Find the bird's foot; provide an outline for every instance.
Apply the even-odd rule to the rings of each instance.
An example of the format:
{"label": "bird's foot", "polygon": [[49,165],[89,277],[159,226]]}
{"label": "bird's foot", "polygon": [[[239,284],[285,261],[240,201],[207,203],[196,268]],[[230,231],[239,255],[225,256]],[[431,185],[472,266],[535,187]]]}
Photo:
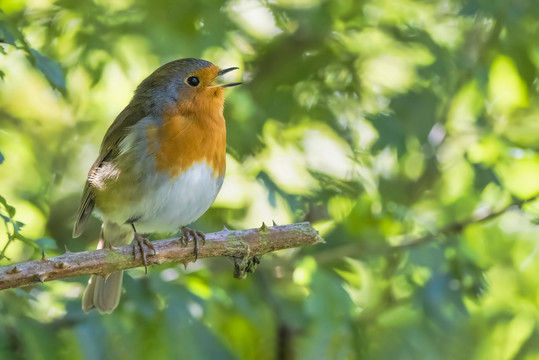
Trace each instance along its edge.
{"label": "bird's foot", "polygon": [[156,255],[156,251],[154,247],[147,237],[143,235],[136,232],[135,233],[135,242],[133,245],[133,255],[136,260],[137,256],[136,251],[137,247],[140,251],[143,262],[145,269],[145,274],[147,274],[147,262],[146,251],[144,247],[145,246],[153,251],[152,255]]}
{"label": "bird's foot", "polygon": [[194,249],[195,261],[196,261],[198,257],[199,245],[199,241],[201,241],[203,246],[205,243],[205,234],[202,232],[198,231],[185,227],[181,227],[182,232],[182,236],[179,239],[181,246],[186,247],[191,239],[192,240],[194,241]]}

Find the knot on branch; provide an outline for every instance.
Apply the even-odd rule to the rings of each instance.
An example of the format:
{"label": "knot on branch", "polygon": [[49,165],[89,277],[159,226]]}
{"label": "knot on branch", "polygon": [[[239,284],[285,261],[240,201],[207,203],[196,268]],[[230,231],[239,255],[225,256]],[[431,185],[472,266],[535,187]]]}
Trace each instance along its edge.
{"label": "knot on branch", "polygon": [[254,256],[252,257],[233,257],[234,263],[234,277],[238,279],[245,279],[248,273],[254,273],[256,267],[260,262],[261,256]]}

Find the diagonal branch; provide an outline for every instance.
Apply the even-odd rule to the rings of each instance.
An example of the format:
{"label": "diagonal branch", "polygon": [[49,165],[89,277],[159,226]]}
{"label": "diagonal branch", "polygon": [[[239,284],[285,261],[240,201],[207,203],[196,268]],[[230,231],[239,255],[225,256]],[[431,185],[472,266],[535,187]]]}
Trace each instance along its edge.
{"label": "diagonal branch", "polygon": [[[262,254],[274,251],[319,243],[324,241],[319,234],[308,222],[288,225],[267,227],[264,223],[261,228],[235,231],[225,230],[214,233],[206,234],[205,246],[199,247],[198,258],[206,258],[220,256],[232,257],[235,262],[235,276],[239,278],[244,277],[246,272],[252,272]],[[105,275],[115,271],[143,266],[139,253],[135,260],[133,256],[133,247],[129,245],[123,247],[74,253],[67,251],[64,255],[0,267],[0,290],[29,285],[34,283],[69,278],[81,275],[96,274]],[[184,247],[179,245],[178,239],[167,239],[152,242],[156,251],[156,255],[148,256],[148,265],[167,263],[182,263],[186,265],[190,262],[195,260],[192,246]]]}
{"label": "diagonal branch", "polygon": [[463,221],[450,224],[433,233],[416,238],[406,240],[392,247],[395,249],[412,247],[428,243],[442,236],[461,232],[465,228],[473,224],[475,224],[489,221],[502,215],[510,209],[515,208],[521,209],[525,205],[538,199],[539,199],[539,194],[527,198],[514,201],[497,211],[490,212],[469,218]]}
{"label": "diagonal branch", "polygon": [[[516,199],[499,210],[486,212],[469,218],[462,221],[451,223],[437,230],[430,233],[417,236],[409,235],[405,235],[401,236],[401,240],[398,244],[390,245],[386,243],[374,245],[369,245],[369,252],[372,254],[386,254],[387,252],[400,251],[434,242],[446,236],[453,234],[457,234],[461,232],[470,225],[484,223],[494,219],[513,209],[521,209],[526,205],[539,199],[539,193],[528,198],[522,199]],[[357,242],[352,242],[341,246],[332,248],[316,254],[316,261],[319,263],[326,263],[346,257],[355,256],[365,252],[365,246],[359,246]]]}

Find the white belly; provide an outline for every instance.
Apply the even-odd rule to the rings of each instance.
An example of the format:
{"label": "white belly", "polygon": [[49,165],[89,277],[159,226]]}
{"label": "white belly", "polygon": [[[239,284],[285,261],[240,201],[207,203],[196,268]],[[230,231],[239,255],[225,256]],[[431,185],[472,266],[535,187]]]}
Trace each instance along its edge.
{"label": "white belly", "polygon": [[105,221],[120,224],[127,224],[133,220],[138,233],[170,232],[177,232],[181,226],[188,225],[196,220],[208,209],[215,199],[222,185],[224,176],[216,176],[211,168],[205,162],[195,163],[187,171],[172,180],[169,173],[161,173],[156,170],[153,156],[148,154],[148,142],[144,135],[148,125],[159,126],[159,121],[147,116],[132,127],[132,131],[125,137],[120,146],[124,163],[131,163],[129,176],[135,181],[138,192],[127,192],[125,196],[131,197],[131,201],[126,201],[125,207],[115,207],[113,212],[102,215],[97,207],[97,214]]}
{"label": "white belly", "polygon": [[181,227],[189,224],[196,220],[208,209],[215,199],[221,187],[224,177],[215,176],[212,169],[205,163],[194,164],[190,169],[171,181],[168,174],[158,174],[150,175],[145,181],[145,193],[140,195],[142,200],[133,208],[124,210],[136,218],[135,225],[138,232],[142,233],[165,232],[175,232]]}

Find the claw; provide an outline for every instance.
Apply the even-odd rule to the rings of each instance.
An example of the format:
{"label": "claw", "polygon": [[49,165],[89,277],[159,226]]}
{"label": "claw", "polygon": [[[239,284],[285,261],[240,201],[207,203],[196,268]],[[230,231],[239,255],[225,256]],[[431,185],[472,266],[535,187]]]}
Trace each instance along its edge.
{"label": "claw", "polygon": [[180,244],[184,247],[186,247],[191,238],[194,242],[194,248],[195,262],[198,258],[199,244],[199,241],[201,241],[203,246],[205,243],[205,234],[199,231],[194,230],[186,227],[182,227],[181,229],[182,231],[182,235],[179,239]]}
{"label": "claw", "polygon": [[144,245],[153,251],[152,255],[156,255],[156,251],[154,247],[150,241],[145,236],[135,232],[135,239],[136,243],[133,244],[133,255],[136,260],[136,248],[138,247],[141,253],[141,255],[145,269],[145,274],[147,274],[147,261],[146,252],[144,248]]}

